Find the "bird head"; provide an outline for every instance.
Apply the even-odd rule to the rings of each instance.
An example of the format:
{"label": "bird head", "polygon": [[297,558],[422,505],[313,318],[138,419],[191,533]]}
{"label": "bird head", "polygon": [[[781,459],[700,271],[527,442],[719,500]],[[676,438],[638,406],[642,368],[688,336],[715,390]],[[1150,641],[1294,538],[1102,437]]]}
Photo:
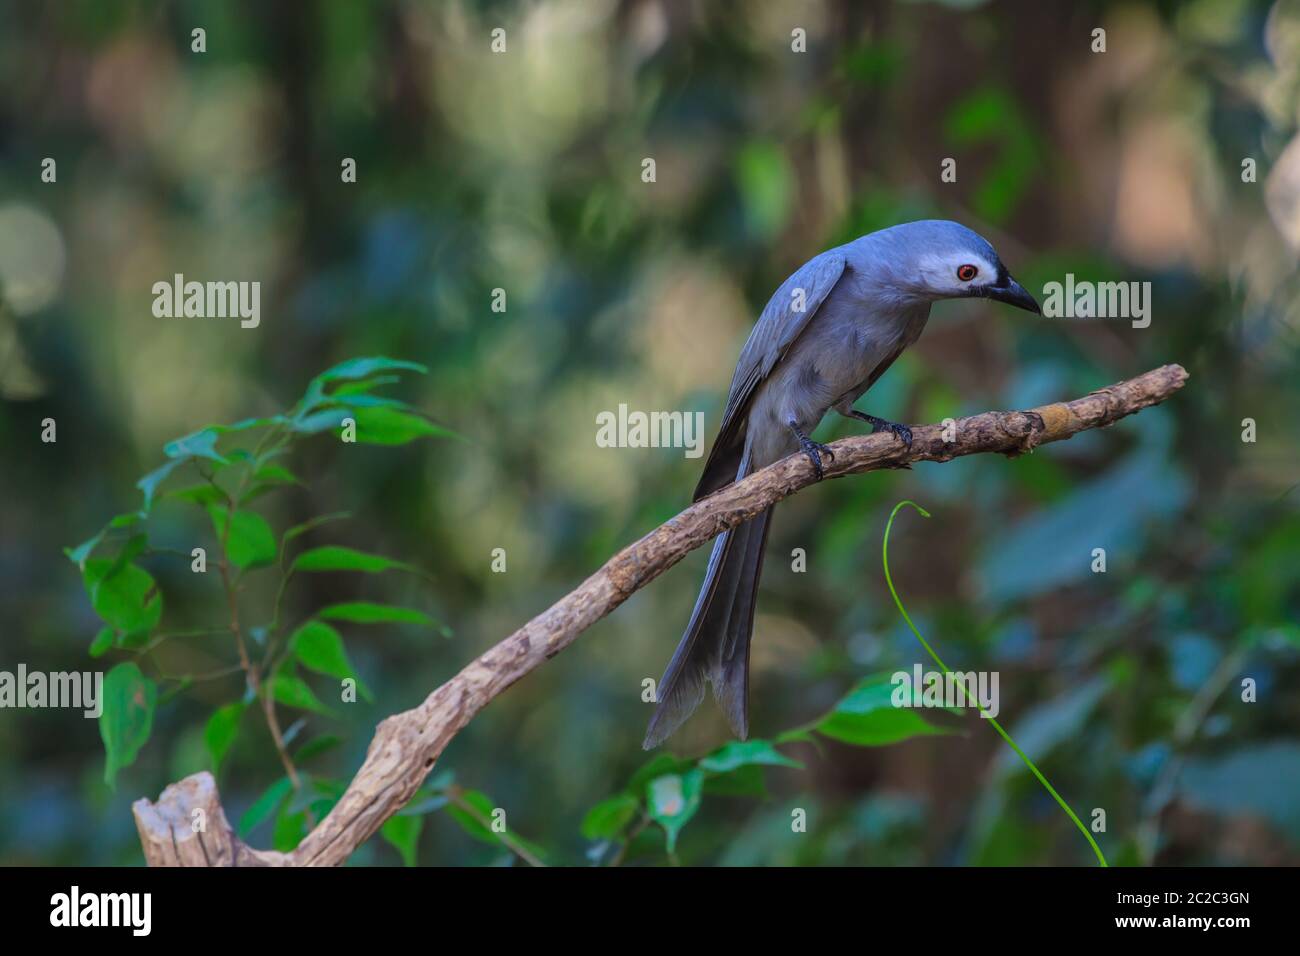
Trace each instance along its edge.
{"label": "bird head", "polygon": [[956,222],[941,220],[923,220],[893,227],[867,237],[882,242],[889,251],[892,278],[912,295],[925,300],[978,297],[991,299],[1041,314],[1039,305],[1032,295],[1012,277],[991,244],[972,230]]}

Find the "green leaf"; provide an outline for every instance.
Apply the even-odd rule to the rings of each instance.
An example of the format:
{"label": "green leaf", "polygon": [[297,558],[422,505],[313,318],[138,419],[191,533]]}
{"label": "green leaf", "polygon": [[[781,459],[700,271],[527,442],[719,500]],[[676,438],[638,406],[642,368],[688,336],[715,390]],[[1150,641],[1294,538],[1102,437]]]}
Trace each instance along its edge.
{"label": "green leaf", "polygon": [[411,571],[415,570],[411,565],[382,556],[367,553],[341,546],[325,546],[304,551],[294,559],[292,570],[313,572],[334,571],[356,571],[370,573],[376,573],[391,569]]}
{"label": "green leaf", "polygon": [[[502,834],[495,831],[490,827],[495,824],[494,812],[497,808],[492,799],[482,792],[473,790],[457,790],[446,807],[446,812],[453,817],[467,834],[478,840],[500,846],[507,846]],[[510,843],[526,850],[539,860],[543,860],[546,854],[543,849],[515,833],[510,833]],[[469,805],[473,812],[458,804],[458,802]]]}
{"label": "green leaf", "polygon": [[114,646],[116,633],[112,627],[105,625],[97,634],[90,646],[89,651],[89,655],[93,658],[99,658]]}
{"label": "green leaf", "polygon": [[875,674],[862,679],[836,704],[835,711],[856,714],[864,714],[885,710],[894,709],[893,698],[895,687],[889,675]]}
{"label": "green leaf", "polygon": [[408,608],[364,602],[347,602],[328,606],[318,612],[318,617],[333,620],[340,620],[358,623],[381,623],[385,622],[410,623],[431,627],[437,627],[438,623],[422,612]]}
{"label": "green leaf", "polygon": [[253,475],[253,481],[266,484],[302,484],[301,480],[287,469],[279,465],[270,464],[261,466]]}
{"label": "green leaf", "polygon": [[262,418],[247,418],[231,425],[211,425],[164,445],[164,453],[170,458],[184,459],[190,457],[198,457],[210,459],[222,465],[227,465],[236,460],[243,460],[249,457],[246,451],[235,452],[226,457],[217,452],[216,445],[220,435],[239,432],[255,428],[288,423],[288,419],[281,415]]}
{"label": "green leaf", "polygon": [[860,746],[877,746],[891,744],[914,737],[950,733],[946,729],[930,724],[914,709],[894,706],[892,702],[893,687],[888,675],[874,675],[863,679],[834,709],[814,727],[817,732],[833,739]]}
{"label": "green leaf", "polygon": [[600,802],[588,811],[581,825],[581,831],[584,837],[590,840],[612,839],[618,837],[634,818],[640,805],[636,797],[626,793],[616,795]]}
{"label": "green leaf", "polygon": [[212,460],[224,465],[228,463],[227,459],[216,451],[216,444],[220,436],[221,429],[216,426],[209,426],[205,428],[168,443],[164,447],[164,453],[168,458],[181,459],[192,457],[198,457]]}
{"label": "green leaf", "polygon": [[767,799],[767,790],[761,765],[753,764],[738,767],[734,770],[723,774],[711,774],[706,777],[702,791],[707,795],[745,797]]}
{"label": "green leaf", "polygon": [[331,711],[320,701],[308,685],[302,679],[286,674],[279,674],[272,679],[271,693],[275,701],[290,707],[311,711],[323,715],[332,715]]}
{"label": "green leaf", "polygon": [[246,708],[246,704],[240,701],[218,708],[209,719],[205,727],[204,739],[211,758],[213,773],[217,771],[223,759],[236,739],[240,720]]}
{"label": "green leaf", "polygon": [[453,432],[435,424],[415,414],[387,407],[361,407],[353,409],[352,416],[356,422],[356,438],[359,443],[385,445],[400,445],[426,436],[454,436]]}
{"label": "green leaf", "polygon": [[[235,510],[231,515],[226,547],[230,562],[237,568],[244,569],[272,564],[278,552],[275,536],[266,520],[253,511]],[[228,508],[220,505],[211,505],[208,510],[219,542],[225,537]]]}
{"label": "green leaf", "polygon": [[634,794],[642,793],[651,780],[663,775],[685,772],[693,766],[693,761],[683,759],[665,751],[657,755],[640,768],[632,777],[627,788],[627,792]]}
{"label": "green leaf", "polygon": [[240,818],[239,831],[241,837],[245,837],[260,824],[273,815],[288,798],[292,791],[292,783],[287,776],[281,778],[267,788]]}
{"label": "green leaf", "polygon": [[87,558],[107,533],[107,528],[103,528],[91,538],[72,548],[64,547],[64,554],[84,571],[84,565]]}
{"label": "green leaf", "polygon": [[106,753],[105,782],[114,790],[117,771],[131,765],[150,735],[157,696],[157,685],[145,676],[134,662],[126,662],[113,667],[104,678],[102,693],[102,712],[98,722]]}
{"label": "green leaf", "polygon": [[340,406],[352,410],[370,407],[385,407],[397,409],[409,409],[410,405],[406,402],[392,397],[362,394],[353,394],[340,399],[337,395],[331,396],[331,402],[338,401]]}
{"label": "green leaf", "polygon": [[147,549],[148,544],[147,535],[140,533],[131,536],[113,561],[106,572],[102,575],[101,581],[113,578],[137,557]]}
{"label": "green leaf", "polygon": [[340,679],[352,679],[356,681],[358,690],[363,698],[373,701],[373,696],[357,675],[347,656],[342,638],[334,628],[322,621],[310,620],[297,629],[290,639],[290,646],[298,661],[305,667],[315,672]]}
{"label": "green leaf", "polygon": [[300,403],[294,421],[294,430],[302,430],[300,426],[322,403],[332,399],[327,390],[330,384],[351,382],[369,378],[379,372],[408,370],[423,374],[427,373],[427,368],[417,363],[378,357],[365,357],[346,360],[312,379]]}
{"label": "green leaf", "polygon": [[108,573],[116,563],[105,559],[90,559],[84,563],[83,582],[96,613],[108,624],[127,635],[146,634],[154,629],[161,619],[163,607],[162,596],[152,576],[135,564],[125,564],[109,577]]}
{"label": "green leaf", "polygon": [[397,371],[402,370],[413,371],[423,374],[427,374],[427,367],[421,364],[409,361],[390,359],[381,357],[360,357],[346,360],[315,377],[309,385],[309,395],[313,386],[323,386],[331,382],[363,379],[382,371]]}
{"label": "green leaf", "polygon": [[350,512],[335,512],[310,519],[287,530],[283,536],[283,543],[287,543],[297,537],[327,523],[352,517]]}
{"label": "green leaf", "polygon": [[490,797],[480,791],[474,790],[461,790],[458,795],[459,800],[470,805],[476,813],[470,812],[453,802],[447,806],[447,811],[460,825],[468,835],[484,842],[495,844],[500,844],[499,836],[480,820],[491,821],[493,813],[496,808]]}
{"label": "green leaf", "polygon": [[129,526],[143,519],[142,512],[127,512],[116,516],[95,535],[74,548],[63,548],[65,555],[83,571],[85,561],[109,531]]}
{"label": "green leaf", "polygon": [[276,817],[272,839],[272,847],[277,851],[284,853],[290,852],[296,848],[307,832],[306,811],[292,812],[286,807],[282,806]]}
{"label": "green leaf", "polygon": [[142,491],[144,500],[142,510],[147,513],[151,508],[157,489],[176,467],[184,463],[184,459],[172,459],[143,477],[136,483],[136,487]]}
{"label": "green leaf", "polygon": [[335,407],[296,418],[293,423],[293,430],[302,434],[314,434],[341,427],[343,419],[351,416],[351,410],[345,407]]}
{"label": "green leaf", "polygon": [[413,867],[417,865],[417,850],[419,837],[423,827],[423,818],[417,814],[404,816],[399,814],[389,818],[381,827],[381,836],[400,853],[405,867]]}
{"label": "green leaf", "polygon": [[341,380],[353,380],[366,378],[380,371],[406,370],[426,374],[427,367],[419,363],[402,360],[396,360],[380,356],[376,357],[361,357],[345,360],[318,376],[317,381],[327,382]]}
{"label": "green leaf", "polygon": [[226,500],[221,490],[208,483],[203,483],[190,486],[165,493],[165,497],[177,499],[204,506],[221,503]]}
{"label": "green leaf", "polygon": [[710,773],[724,774],[746,765],[767,765],[791,767],[801,769],[803,765],[777,751],[770,741],[758,739],[746,741],[733,741],[719,748],[699,761],[699,768]]}
{"label": "green leaf", "polygon": [[[523,848],[540,861],[544,861],[546,854],[542,848],[515,833],[511,833],[509,845],[503,838],[504,833],[498,833],[491,828],[496,822],[494,815],[497,808],[491,798],[477,790],[458,790],[448,803],[445,809],[460,825],[465,832],[476,839],[497,845]],[[469,805],[473,813],[457,804],[458,800]]]}
{"label": "green leaf", "polygon": [[648,814],[665,830],[669,854],[675,852],[677,838],[682,829],[696,813],[700,805],[704,773],[695,768],[684,774],[670,774],[652,779],[646,789]]}
{"label": "green leaf", "polygon": [[391,375],[377,376],[363,381],[346,382],[339,385],[331,393],[331,397],[338,398],[345,396],[352,396],[364,393],[380,386],[399,383],[401,380],[400,376]]}

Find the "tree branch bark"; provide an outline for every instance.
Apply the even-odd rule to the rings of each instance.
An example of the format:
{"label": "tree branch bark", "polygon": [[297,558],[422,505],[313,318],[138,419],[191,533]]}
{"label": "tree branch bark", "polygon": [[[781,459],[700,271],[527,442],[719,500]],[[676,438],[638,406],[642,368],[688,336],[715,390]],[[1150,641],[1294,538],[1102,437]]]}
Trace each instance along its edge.
{"label": "tree branch bark", "polygon": [[[708,496],[613,556],[576,589],[477,658],[413,709],[380,722],[363,764],[332,812],[290,853],[254,850],[237,838],[226,821],[211,774],[198,773],[166,788],[156,804],[141,798],[132,807],[149,865],[338,865],[409,801],[451,739],[494,697],[571,644],[584,631],[698,547],[817,480],[804,455],[795,454]],[[1179,365],[1167,365],[1074,400],[1023,411],[987,412],[943,425],[916,426],[910,451],[889,433],[854,436],[831,444],[835,458],[825,465],[827,479],[925,461],[947,461],[960,456],[992,452],[1014,456],[1089,429],[1101,428],[1167,399],[1185,383],[1188,373]]]}

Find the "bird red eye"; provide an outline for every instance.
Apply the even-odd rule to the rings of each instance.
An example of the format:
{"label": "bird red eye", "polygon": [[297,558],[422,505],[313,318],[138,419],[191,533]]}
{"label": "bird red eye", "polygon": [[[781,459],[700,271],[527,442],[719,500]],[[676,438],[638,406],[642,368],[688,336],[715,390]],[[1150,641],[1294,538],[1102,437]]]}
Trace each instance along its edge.
{"label": "bird red eye", "polygon": [[969,282],[977,276],[979,270],[974,265],[968,264],[962,264],[957,270],[957,277],[964,282]]}

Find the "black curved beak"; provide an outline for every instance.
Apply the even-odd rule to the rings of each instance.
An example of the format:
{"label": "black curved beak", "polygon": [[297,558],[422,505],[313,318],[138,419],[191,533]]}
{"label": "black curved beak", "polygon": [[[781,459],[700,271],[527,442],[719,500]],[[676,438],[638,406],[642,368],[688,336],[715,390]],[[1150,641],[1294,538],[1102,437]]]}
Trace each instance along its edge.
{"label": "black curved beak", "polygon": [[1008,274],[1003,273],[997,285],[988,288],[987,294],[989,298],[1041,315],[1041,309],[1038,303],[1031,294]]}

